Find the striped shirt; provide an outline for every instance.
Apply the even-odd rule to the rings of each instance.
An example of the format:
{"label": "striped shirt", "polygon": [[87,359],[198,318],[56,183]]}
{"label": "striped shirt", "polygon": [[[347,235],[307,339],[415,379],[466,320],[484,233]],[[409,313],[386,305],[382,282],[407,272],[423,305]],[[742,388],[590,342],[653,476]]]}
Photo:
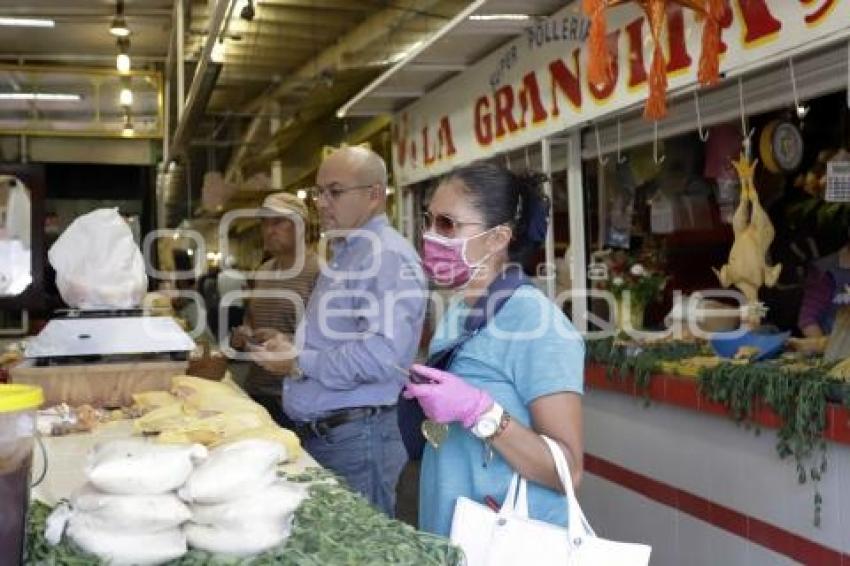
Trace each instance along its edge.
{"label": "striped shirt", "polygon": [[[292,336],[305,309],[319,272],[317,256],[312,252],[308,252],[300,272],[291,276],[271,279],[272,274],[282,274],[276,258],[262,264],[251,279],[253,296],[248,300],[248,323],[253,329],[270,328]],[[246,379],[246,391],[252,395],[269,395],[280,398],[281,394],[281,383],[283,376],[270,373],[253,363]],[[283,291],[294,294],[287,297],[264,296],[265,292]]]}

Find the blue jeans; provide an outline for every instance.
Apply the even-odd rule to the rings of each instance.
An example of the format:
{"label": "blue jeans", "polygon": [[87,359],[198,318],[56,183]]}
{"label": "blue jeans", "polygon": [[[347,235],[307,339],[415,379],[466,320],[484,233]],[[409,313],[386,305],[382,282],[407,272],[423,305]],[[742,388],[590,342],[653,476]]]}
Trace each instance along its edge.
{"label": "blue jeans", "polygon": [[395,499],[396,487],[400,473],[407,460],[407,455],[398,427],[396,409],[382,412],[382,413],[340,425],[331,429],[324,436],[314,436],[305,441],[305,448],[319,464],[343,477],[351,488],[369,500],[371,504],[393,517],[395,513]]}

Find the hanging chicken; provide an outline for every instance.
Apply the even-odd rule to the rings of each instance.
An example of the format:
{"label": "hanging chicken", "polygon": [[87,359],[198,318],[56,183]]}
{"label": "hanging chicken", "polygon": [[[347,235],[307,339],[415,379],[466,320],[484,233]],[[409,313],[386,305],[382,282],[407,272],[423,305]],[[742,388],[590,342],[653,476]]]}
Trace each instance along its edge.
{"label": "hanging chicken", "polygon": [[[734,284],[744,295],[750,308],[758,306],[758,292],[761,286],[773,287],[777,283],[782,267],[781,263],[770,267],[766,263],[766,254],[775,234],[774,228],[766,212],[761,205],[753,181],[754,172],[758,161],[752,162],[742,153],[740,160],[733,162],[741,180],[741,201],[734,215],[732,223],[734,238],[727,265],[722,266],[721,271],[714,270],[724,288]],[[751,323],[757,326],[757,317],[751,315]]]}
{"label": "hanging chicken", "polygon": [[705,86],[715,84],[719,79],[720,22],[726,10],[725,0],[583,0],[583,9],[586,15],[591,18],[591,27],[589,40],[588,75],[590,83],[600,87],[607,85],[613,80],[611,55],[608,51],[605,10],[630,2],[638,4],[646,14],[654,45],[654,51],[649,76],[649,94],[644,114],[647,119],[660,120],[666,116],[666,94],[667,84],[666,65],[661,38],[668,5],[679,5],[696,11],[705,19],[702,37],[702,49],[698,72],[698,81]]}

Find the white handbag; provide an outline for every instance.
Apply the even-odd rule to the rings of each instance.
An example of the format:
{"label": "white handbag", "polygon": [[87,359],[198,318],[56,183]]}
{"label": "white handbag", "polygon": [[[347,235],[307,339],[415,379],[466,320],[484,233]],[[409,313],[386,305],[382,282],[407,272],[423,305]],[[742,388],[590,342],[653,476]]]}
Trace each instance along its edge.
{"label": "white handbag", "polygon": [[590,526],[576,498],[565,457],[559,446],[549,438],[543,436],[555,462],[558,473],[566,494],[569,522],[567,528],[528,518],[527,482],[515,472],[502,507],[498,512],[465,497],[458,497],[452,521],[451,540],[465,552],[467,566],[514,566],[523,565],[546,566],[648,566],[652,547],[647,545],[616,542],[598,537]]}

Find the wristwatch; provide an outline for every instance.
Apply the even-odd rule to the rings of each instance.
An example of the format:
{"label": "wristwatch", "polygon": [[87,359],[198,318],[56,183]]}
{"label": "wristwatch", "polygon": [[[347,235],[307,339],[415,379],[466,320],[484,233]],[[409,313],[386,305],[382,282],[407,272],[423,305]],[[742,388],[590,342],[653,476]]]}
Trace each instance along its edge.
{"label": "wristwatch", "polygon": [[485,440],[489,439],[500,432],[502,422],[505,411],[498,403],[494,402],[491,408],[481,415],[470,430],[474,435],[480,439]]}

